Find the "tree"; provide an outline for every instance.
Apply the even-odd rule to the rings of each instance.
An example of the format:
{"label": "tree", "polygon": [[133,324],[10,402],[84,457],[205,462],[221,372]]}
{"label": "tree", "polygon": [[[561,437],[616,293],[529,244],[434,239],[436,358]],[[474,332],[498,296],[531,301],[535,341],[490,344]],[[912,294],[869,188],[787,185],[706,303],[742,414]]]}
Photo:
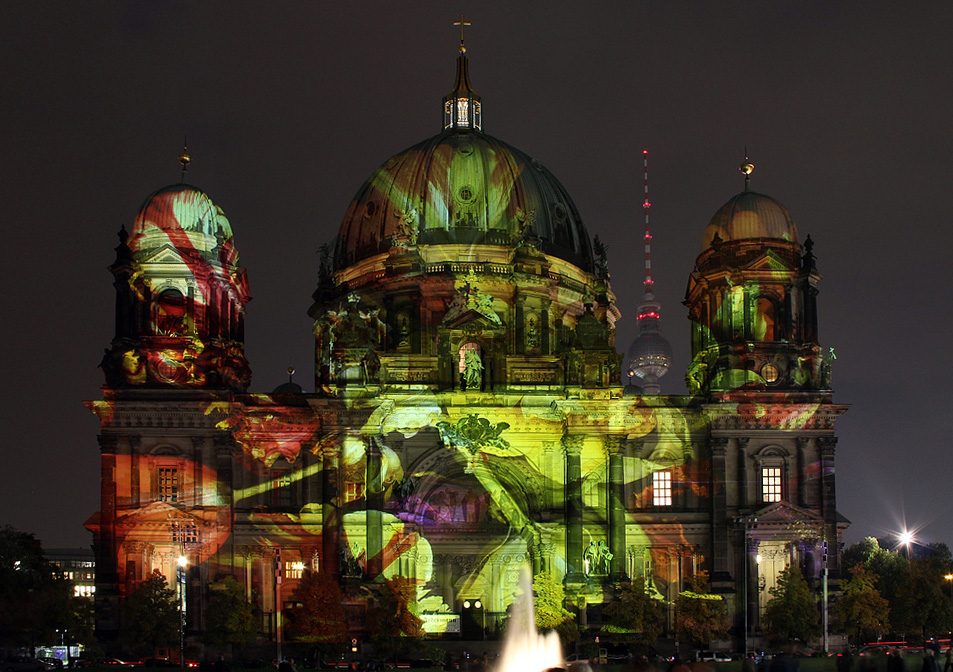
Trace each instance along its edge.
{"label": "tree", "polygon": [[871,639],[890,629],[888,618],[890,613],[890,605],[881,595],[875,586],[878,576],[867,571],[863,564],[858,563],[850,569],[851,577],[843,586],[843,595],[834,605],[832,614],[835,626],[849,634],[855,634],[855,644],[860,644],[864,639],[864,635]]}
{"label": "tree", "polygon": [[151,576],[140,584],[123,602],[121,637],[123,641],[139,653],[150,653],[157,648],[171,646],[179,641],[180,618],[175,590],[169,588],[165,577],[156,569]]}
{"label": "tree", "polygon": [[534,577],[533,582],[534,604],[534,615],[536,627],[540,632],[556,630],[564,644],[576,641],[579,637],[579,630],[574,620],[574,615],[564,607],[565,593],[562,584],[554,580],[552,576],[544,571]]}
{"label": "tree", "polygon": [[423,646],[423,621],[416,614],[416,585],[414,581],[400,576],[396,576],[380,584],[377,603],[366,612],[366,628],[373,640],[377,651],[385,657],[411,655]]}
{"label": "tree", "polygon": [[777,644],[797,640],[808,641],[817,637],[821,634],[817,604],[798,566],[790,564],[778,576],[777,585],[770,590],[771,597],[767,603],[762,618],[763,627],[771,642]]}
{"label": "tree", "polygon": [[286,630],[291,639],[312,644],[319,648],[329,651],[338,648],[346,642],[348,631],[347,617],[344,605],[344,595],[338,583],[332,575],[326,572],[305,571],[293,595],[293,600],[301,605],[287,612],[289,623]]}
{"label": "tree", "polygon": [[218,646],[232,645],[241,648],[248,644],[258,634],[253,608],[246,598],[244,588],[234,577],[229,576],[211,586],[211,595],[206,612],[206,628],[205,639],[206,643]]}
{"label": "tree", "polygon": [[663,632],[665,610],[663,601],[654,597],[647,592],[644,578],[640,577],[630,582],[624,582],[616,599],[605,606],[602,613],[608,622],[602,629],[610,638],[621,643],[653,645]]}
{"label": "tree", "polygon": [[725,602],[720,595],[710,594],[707,572],[703,572],[691,578],[691,590],[681,592],[676,599],[676,625],[679,638],[692,641],[696,646],[705,647],[711,639],[723,639],[728,635],[729,625]]}
{"label": "tree", "polygon": [[72,625],[74,613],[79,606],[74,600],[71,582],[62,577],[57,567],[45,559],[41,543],[31,534],[20,531],[5,525],[0,531],[0,643],[33,646],[39,641],[52,641],[55,629],[65,629]]}
{"label": "tree", "polygon": [[951,612],[950,598],[944,591],[944,571],[940,562],[936,562],[927,556],[922,559],[914,559],[910,561],[906,579],[901,591],[905,613],[905,631],[908,636],[917,635],[922,638],[938,636],[950,632]]}

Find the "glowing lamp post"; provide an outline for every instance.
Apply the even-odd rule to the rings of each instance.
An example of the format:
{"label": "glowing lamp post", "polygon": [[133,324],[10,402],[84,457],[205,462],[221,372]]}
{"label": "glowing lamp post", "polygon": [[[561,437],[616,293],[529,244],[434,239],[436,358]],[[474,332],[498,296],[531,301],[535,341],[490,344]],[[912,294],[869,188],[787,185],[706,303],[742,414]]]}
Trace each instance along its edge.
{"label": "glowing lamp post", "polygon": [[465,600],[463,603],[464,610],[468,610],[472,608],[480,611],[481,617],[481,623],[482,639],[486,640],[485,619],[485,612],[483,603],[479,600],[477,600],[471,603],[469,600]]}
{"label": "glowing lamp post", "polygon": [[905,550],[905,556],[909,561],[910,555],[910,544],[914,542],[914,537],[913,533],[905,529],[899,536],[899,540],[902,547],[903,546]]}
{"label": "glowing lamp post", "polygon": [[185,632],[187,608],[186,585],[186,570],[188,562],[186,556],[180,556],[177,561],[177,581],[179,585],[180,597],[179,609],[180,611],[180,667],[185,668],[186,664],[184,653],[185,647]]}

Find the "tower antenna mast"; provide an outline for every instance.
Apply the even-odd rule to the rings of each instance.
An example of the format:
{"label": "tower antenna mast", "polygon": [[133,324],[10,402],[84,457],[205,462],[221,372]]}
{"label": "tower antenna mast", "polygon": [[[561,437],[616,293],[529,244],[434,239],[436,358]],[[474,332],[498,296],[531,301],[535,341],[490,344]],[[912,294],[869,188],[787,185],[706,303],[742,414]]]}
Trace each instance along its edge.
{"label": "tower antenna mast", "polygon": [[652,290],[654,282],[651,276],[651,244],[652,236],[650,232],[650,211],[651,203],[649,199],[648,160],[648,151],[643,149],[644,187],[644,200],[642,205],[644,213],[645,227],[644,233],[645,251],[645,280],[643,281],[645,292],[645,298],[650,300],[654,298]]}

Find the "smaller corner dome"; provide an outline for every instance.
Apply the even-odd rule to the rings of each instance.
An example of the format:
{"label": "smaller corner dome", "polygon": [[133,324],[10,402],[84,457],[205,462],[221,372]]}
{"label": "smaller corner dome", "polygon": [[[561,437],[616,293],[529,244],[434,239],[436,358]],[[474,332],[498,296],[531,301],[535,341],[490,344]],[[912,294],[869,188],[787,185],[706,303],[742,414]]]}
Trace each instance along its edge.
{"label": "smaller corner dome", "polygon": [[200,189],[184,183],[179,183],[162,188],[147,198],[140,209],[135,221],[131,235],[133,241],[137,241],[142,237],[157,230],[169,234],[184,232],[188,234],[200,234],[229,241],[233,236],[231,227],[221,208],[215,205],[207,194]]}
{"label": "smaller corner dome", "polygon": [[719,209],[707,226],[703,238],[702,251],[709,249],[716,235],[724,242],[751,239],[776,239],[797,245],[798,239],[796,226],[788,210],[776,200],[768,196],[750,191],[744,191],[733,197]]}

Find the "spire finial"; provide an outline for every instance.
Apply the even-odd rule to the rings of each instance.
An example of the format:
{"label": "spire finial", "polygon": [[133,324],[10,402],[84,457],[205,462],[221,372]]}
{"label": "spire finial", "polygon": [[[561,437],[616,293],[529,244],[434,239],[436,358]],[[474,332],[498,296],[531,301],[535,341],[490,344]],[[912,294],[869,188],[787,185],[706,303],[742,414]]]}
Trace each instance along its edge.
{"label": "spire finial", "polygon": [[749,191],[750,181],[750,176],[753,172],[755,168],[754,164],[749,161],[747,151],[747,147],[745,147],[745,153],[744,160],[739,167],[740,171],[745,175],[745,191]]}
{"label": "spire finial", "polygon": [[189,163],[192,161],[188,153],[187,142],[187,137],[186,135],[183,145],[183,150],[177,158],[182,167],[182,173],[181,180],[184,184]]}
{"label": "spire finial", "polygon": [[457,60],[456,77],[453,89],[450,94],[443,98],[443,130],[454,129],[462,129],[482,131],[482,114],[480,96],[474,92],[469,80],[468,69],[468,60],[465,43],[465,27],[471,25],[461,13],[460,20],[453,23],[454,26],[460,26],[461,38]]}
{"label": "spire finial", "polygon": [[473,25],[469,22],[465,21],[463,13],[462,15],[461,13],[460,20],[453,23],[454,26],[460,26],[460,43],[459,50],[461,54],[466,52],[465,40],[465,36],[464,31],[466,26]]}

